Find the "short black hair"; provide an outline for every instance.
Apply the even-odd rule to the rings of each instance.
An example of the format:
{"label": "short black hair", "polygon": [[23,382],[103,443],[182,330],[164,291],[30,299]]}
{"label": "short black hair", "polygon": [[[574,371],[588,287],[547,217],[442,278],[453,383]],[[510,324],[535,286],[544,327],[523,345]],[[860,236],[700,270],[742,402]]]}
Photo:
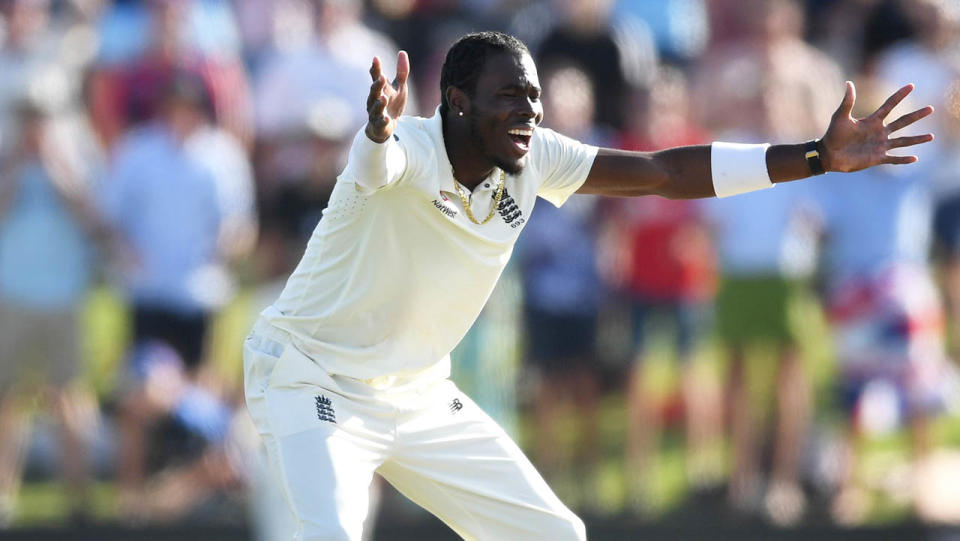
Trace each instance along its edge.
{"label": "short black hair", "polygon": [[498,31],[484,31],[466,35],[455,42],[446,55],[441,74],[440,83],[441,97],[440,112],[445,115],[449,108],[446,97],[446,91],[449,86],[454,86],[462,90],[472,97],[475,93],[478,78],[487,58],[499,53],[508,52],[518,57],[530,53],[526,45],[516,37]]}

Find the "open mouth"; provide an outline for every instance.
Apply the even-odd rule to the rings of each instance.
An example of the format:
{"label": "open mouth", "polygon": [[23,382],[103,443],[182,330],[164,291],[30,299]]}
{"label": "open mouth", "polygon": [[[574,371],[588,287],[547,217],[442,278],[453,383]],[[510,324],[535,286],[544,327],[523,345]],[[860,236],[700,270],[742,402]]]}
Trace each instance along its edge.
{"label": "open mouth", "polygon": [[508,135],[513,143],[515,149],[522,153],[526,153],[529,149],[530,142],[532,137],[533,130],[529,128],[515,128],[508,131]]}

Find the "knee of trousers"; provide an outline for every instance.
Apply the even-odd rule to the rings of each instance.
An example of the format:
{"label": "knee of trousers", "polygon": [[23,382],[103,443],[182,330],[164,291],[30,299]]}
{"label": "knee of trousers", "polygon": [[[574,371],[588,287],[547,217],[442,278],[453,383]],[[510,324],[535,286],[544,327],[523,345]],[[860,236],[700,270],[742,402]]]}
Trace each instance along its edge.
{"label": "knee of trousers", "polygon": [[549,539],[552,541],[587,541],[585,524],[581,519],[572,513],[557,516],[551,523],[543,526],[541,533],[543,539]]}

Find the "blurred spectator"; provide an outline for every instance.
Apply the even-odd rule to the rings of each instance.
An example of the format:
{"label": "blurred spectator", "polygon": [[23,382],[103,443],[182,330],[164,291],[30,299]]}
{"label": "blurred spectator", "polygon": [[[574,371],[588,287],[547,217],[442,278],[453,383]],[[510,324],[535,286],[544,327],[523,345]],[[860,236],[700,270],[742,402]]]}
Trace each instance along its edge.
{"label": "blurred spectator", "polygon": [[0,21],[5,21],[0,36],[0,104],[0,150],[16,144],[18,139],[15,118],[15,103],[27,95],[47,109],[63,111],[80,95],[81,70],[90,59],[92,52],[89,37],[73,31],[67,25],[53,19],[49,0],[4,0],[0,5]]}
{"label": "blurred spectator", "polygon": [[888,22],[878,17],[877,0],[807,0],[808,39],[840,65],[844,73],[859,73],[864,63],[873,52],[874,45],[867,46],[867,40],[876,41],[872,34],[881,35],[892,42],[899,39],[897,28],[891,28],[892,23],[902,26],[901,19],[894,18]]}
{"label": "blurred spectator", "polygon": [[239,56],[239,43],[230,5],[224,0],[146,0],[142,2],[120,1],[114,4],[101,16],[99,29],[101,41],[98,60],[89,80],[89,104],[92,120],[105,146],[111,149],[126,130],[152,120],[160,110],[160,92],[178,72],[187,69],[201,75],[210,89],[210,96],[206,105],[218,123],[245,144],[250,144],[252,137],[249,98],[245,71]]}
{"label": "blurred spectator", "polygon": [[[256,118],[258,133],[256,164],[261,217],[264,239],[259,248],[264,256],[258,259],[272,263],[273,268],[262,270],[269,277],[283,275],[302,251],[302,240],[312,232],[332,190],[337,175],[344,164],[349,143],[366,120],[365,101],[371,81],[369,71],[374,56],[379,57],[389,79],[395,75],[397,48],[389,39],[367,27],[362,21],[363,5],[359,0],[312,0],[288,5],[288,9],[297,9],[301,18],[312,21],[301,41],[284,43],[278,40],[274,51],[264,59],[255,81]],[[289,12],[277,9],[274,17],[289,16]],[[415,110],[408,107],[407,114],[416,114]]]}
{"label": "blurred spectator", "polygon": [[603,89],[603,99],[597,102],[596,123],[617,129],[624,127],[623,107],[631,86],[641,86],[647,82],[655,64],[656,54],[649,31],[642,21],[628,17],[614,21],[611,17],[612,0],[551,0],[553,9],[559,16],[553,29],[538,43],[531,44],[536,54],[537,64],[541,70],[546,71],[555,63],[574,63],[587,74],[595,87]]}
{"label": "blurred spectator", "polygon": [[25,98],[14,107],[19,137],[0,159],[0,359],[0,426],[4,432],[0,442],[0,525],[8,525],[14,512],[28,432],[26,421],[29,410],[22,393],[42,389],[44,407],[54,413],[60,425],[63,470],[72,518],[81,519],[88,512],[87,436],[97,418],[91,395],[80,382],[82,371],[80,353],[79,314],[92,280],[95,242],[107,240],[107,233],[89,198],[90,179],[80,176],[71,158],[77,155],[67,150],[75,140],[54,129],[46,111],[35,102]]}
{"label": "blurred spectator", "polygon": [[710,49],[726,46],[731,41],[739,40],[748,32],[749,22],[744,19],[740,0],[711,0],[708,12],[709,16]]}
{"label": "blurred spectator", "polygon": [[[799,205],[807,188],[805,184],[791,184],[743,196],[711,202],[723,277],[717,299],[718,334],[728,351],[731,362],[727,393],[730,401],[733,460],[730,490],[731,504],[741,511],[761,510],[774,524],[789,525],[800,519],[805,509],[805,498],[798,481],[811,412],[810,388],[789,317],[791,307],[806,290],[805,283],[813,268],[814,247],[812,226]],[[823,134],[843,84],[836,64],[800,39],[803,17],[798,4],[791,0],[748,0],[736,7],[749,31],[741,38],[707,54],[702,60],[698,79],[701,115],[718,140],[779,142],[812,139]],[[745,363],[748,348],[764,342],[775,347],[777,361],[775,442],[771,479],[764,489],[759,474],[756,404],[752,401]]]}
{"label": "blurred spectator", "polygon": [[[258,143],[257,183],[260,221],[260,238],[256,260],[259,278],[268,281],[278,279],[288,272],[301,253],[303,240],[308,238],[325,208],[337,176],[342,168],[353,132],[339,131],[328,131],[337,120],[328,125],[322,119],[313,126],[306,126],[301,134],[261,139]],[[322,115],[337,115],[341,112],[335,104],[331,109],[324,109]],[[311,131],[315,127],[319,131]]]}
{"label": "blurred spectator", "polygon": [[820,136],[842,95],[842,78],[836,63],[800,39],[803,23],[802,12],[794,0],[745,0],[735,10],[749,29],[738,39],[711,50],[700,60],[696,80],[695,118],[701,121],[707,130],[728,140],[748,140],[792,141],[800,138]]}
{"label": "blurred spectator", "polygon": [[[681,391],[687,441],[687,473],[694,490],[705,491],[718,481],[723,467],[710,457],[718,445],[722,420],[718,397],[700,377],[693,360],[695,350],[709,330],[716,284],[716,263],[702,206],[692,201],[645,197],[616,200],[615,212],[608,216],[608,229],[614,231],[623,269],[619,271],[620,288],[628,294],[632,308],[635,365],[627,389],[628,420],[626,454],[634,503],[643,505],[642,491],[650,471],[655,470],[661,431],[663,397],[645,388],[644,365],[652,330],[663,331],[665,323],[672,334],[676,357],[682,366]],[[676,146],[703,143],[706,137],[691,120],[686,78],[677,70],[662,66],[648,91],[635,93],[631,110],[636,113],[629,123],[630,129],[620,134],[617,146],[628,150],[651,151]]]}
{"label": "blurred spectator", "polygon": [[[928,261],[932,204],[929,188],[917,179],[926,174],[923,168],[910,169],[907,174],[885,167],[860,172],[836,183],[827,178],[815,182],[824,213],[828,245],[824,257],[828,285],[827,298],[839,368],[838,397],[844,411],[849,417],[837,490],[832,509],[835,520],[847,525],[864,521],[869,510],[869,499],[857,477],[858,458],[864,435],[891,430],[902,420],[910,429],[914,469],[920,467],[931,452],[932,438],[928,419],[948,405],[949,391],[956,392],[956,377],[947,360],[943,347],[944,317]],[[904,497],[912,501],[919,488],[912,485]]]}
{"label": "blurred spectator", "polygon": [[27,87],[27,81],[34,77],[37,70],[49,65],[54,56],[52,37],[48,30],[49,6],[42,6],[37,3],[21,1],[14,2],[9,1],[0,5],[0,15],[3,22],[3,32],[0,32],[0,66],[4,75],[0,80],[0,148],[8,152],[18,143],[15,120],[15,102],[24,95]]}
{"label": "blurred spectator", "polygon": [[615,0],[612,16],[614,20],[622,20],[627,17],[632,17],[646,22],[652,32],[661,57],[668,61],[684,63],[694,60],[703,53],[709,40],[708,0],[648,0],[641,2],[630,0]]}
{"label": "blurred spectator", "polygon": [[960,352],[960,76],[950,88],[944,110],[944,131],[939,135],[941,152],[936,158],[936,168],[933,174],[934,195],[936,203],[934,222],[934,230],[938,256],[937,260],[942,268],[941,273],[950,321],[950,342],[955,358]]}
{"label": "blurred spectator", "polygon": [[89,43],[61,21],[54,20],[49,0],[8,0],[0,3],[0,20],[5,23],[0,34],[0,188],[0,353],[4,358],[0,382],[0,423],[4,436],[0,445],[0,523],[8,524],[16,509],[16,499],[29,431],[28,415],[32,410],[23,399],[40,389],[43,409],[54,413],[60,427],[63,473],[66,478],[69,513],[80,520],[87,512],[87,436],[96,420],[96,410],[90,392],[80,383],[81,369],[79,314],[93,275],[95,243],[109,244],[109,235],[89,201],[90,182],[100,157],[86,130],[85,120],[70,111],[79,92],[79,71],[90,58]]}
{"label": "blurred spectator", "polygon": [[364,97],[368,94],[370,82],[369,69],[374,56],[381,58],[384,74],[395,75],[397,47],[385,36],[364,25],[361,19],[363,6],[359,0],[315,0],[302,6],[301,16],[313,18],[314,22],[309,41],[278,48],[265,63],[256,81],[256,113],[258,134],[263,139],[302,134],[308,131],[309,123],[315,123],[328,134],[341,133],[355,134],[366,118]]}
{"label": "blurred spectator", "polygon": [[[133,248],[124,271],[125,288],[133,309],[133,351],[155,340],[169,345],[183,364],[186,378],[195,380],[201,367],[210,315],[231,298],[233,285],[225,268],[226,256],[237,245],[230,223],[244,223],[242,217],[249,216],[252,199],[227,195],[250,193],[249,179],[242,176],[248,167],[239,152],[231,152],[228,136],[209,131],[206,86],[200,78],[182,72],[165,84],[159,118],[132,132],[119,143],[104,191],[104,208],[111,222],[126,236]],[[146,393],[153,381],[150,365],[138,369],[133,358],[121,400],[119,481],[124,503],[134,515],[147,503],[140,497],[145,475],[147,423],[165,411]],[[239,226],[240,231],[249,231],[249,226]],[[208,145],[211,139],[221,144]]]}
{"label": "blurred spectator", "polygon": [[609,145],[613,134],[608,127],[597,123],[596,116],[598,102],[596,89],[600,88],[580,62],[562,59],[558,59],[541,69],[543,85],[544,117],[544,125],[568,136],[595,145]]}
{"label": "blurred spectator", "polygon": [[899,0],[894,5],[907,24],[911,38],[895,43],[877,53],[872,66],[881,92],[888,88],[911,82],[917,85],[909,103],[900,105],[891,114],[898,115],[908,111],[911,105],[932,104],[939,112],[910,130],[909,134],[935,132],[938,138],[928,148],[917,151],[923,166],[936,164],[933,169],[925,167],[926,174],[918,179],[932,185],[935,209],[934,229],[943,258],[943,282],[955,329],[960,330],[960,319],[957,315],[960,304],[960,264],[956,255],[960,250],[960,181],[955,168],[955,157],[960,143],[958,102],[960,94],[960,3],[937,0]]}
{"label": "blurred spectator", "polygon": [[[560,209],[541,200],[533,207],[536,218],[528,223],[518,246],[518,260],[522,276],[523,299],[526,322],[526,358],[539,376],[534,406],[535,424],[534,439],[537,466],[547,478],[557,481],[561,490],[571,474],[581,482],[567,498],[586,497],[583,503],[596,504],[587,483],[594,482],[599,467],[600,451],[598,436],[600,387],[596,348],[597,316],[603,293],[597,267],[598,200],[595,196],[575,195]],[[554,65],[543,73],[544,123],[570,137],[599,144],[600,138],[593,125],[595,97],[590,80],[578,66]],[[572,459],[564,452],[559,431],[562,415],[572,415],[576,422],[578,434]],[[512,200],[506,192],[500,208],[509,207]]]}
{"label": "blurred spectator", "polygon": [[[219,523],[244,523],[242,519],[218,516],[212,501],[217,495],[228,494],[242,485],[243,473],[240,452],[234,441],[234,406],[203,381],[197,380],[174,347],[160,340],[140,340],[130,354],[130,372],[127,377],[140,385],[132,415],[137,415],[151,443],[144,451],[142,468],[151,476],[135,502],[129,501],[130,492],[121,493],[121,519],[128,520],[173,521],[190,519],[194,522],[214,520]],[[132,490],[121,471],[121,490]],[[122,437],[130,438],[129,426],[121,423]],[[122,412],[122,421],[128,420],[128,412]],[[132,407],[128,399],[124,406]],[[121,453],[129,450],[121,447]]]}
{"label": "blurred spectator", "polygon": [[[595,347],[598,309],[602,295],[596,264],[597,200],[590,196],[573,196],[561,210],[539,201],[533,212],[538,216],[526,227],[517,256],[522,270],[526,324],[526,358],[539,376],[534,408],[535,421],[535,456],[538,467],[547,478],[557,481],[561,491],[567,474],[583,481],[569,498],[585,495],[587,486],[582,483],[593,481],[599,464],[598,413],[600,386]],[[560,442],[559,426],[564,415],[572,415],[576,420],[575,456],[568,458]]]}
{"label": "blurred spectator", "polygon": [[218,242],[222,254],[230,261],[236,261],[248,255],[254,246],[257,235],[257,221],[255,199],[255,185],[251,164],[247,153],[240,142],[228,132],[209,122],[198,127],[184,142],[184,149],[197,163],[210,171],[215,182],[222,222]]}
{"label": "blurred spectator", "polygon": [[244,61],[251,78],[256,80],[264,62],[277,50],[299,47],[308,42],[314,34],[314,27],[310,0],[276,0],[269,2],[258,0],[233,0],[234,7],[243,50]]}
{"label": "blurred spectator", "polygon": [[[85,3],[106,4],[99,18],[100,47],[98,54],[100,62],[107,65],[117,65],[134,62],[156,45],[150,42],[155,38],[152,27],[158,22],[154,19],[160,12],[150,11],[157,8],[178,10],[166,12],[167,16],[182,17],[181,22],[170,19],[163,24],[173,24],[180,29],[169,35],[167,45],[216,58],[229,58],[239,54],[241,43],[230,0],[115,0],[108,2],[93,0]],[[159,6],[164,3],[172,6]]]}
{"label": "blurred spectator", "polygon": [[[719,338],[728,353],[730,366],[726,394],[729,403],[733,458],[730,491],[731,504],[741,512],[755,512],[762,501],[764,511],[772,521],[785,525],[796,523],[804,509],[804,497],[799,484],[800,469],[811,412],[810,390],[790,316],[799,301],[809,293],[807,281],[812,270],[815,246],[809,212],[804,210],[802,185],[787,185],[755,194],[718,201],[711,208],[722,277],[717,297],[716,318]],[[761,463],[758,452],[762,434],[757,432],[764,410],[756,407],[756,382],[748,381],[748,355],[763,345],[774,347],[778,371],[776,379],[776,411],[773,471],[765,496],[759,470]]]}
{"label": "blurred spectator", "polygon": [[[891,118],[895,118],[920,106],[930,104],[940,111],[947,102],[947,96],[952,84],[960,77],[960,4],[943,0],[898,0],[896,4],[902,20],[908,24],[911,37],[894,43],[878,52],[866,68],[877,84],[877,92],[881,93],[890,88],[898,88],[907,83],[914,83],[916,87],[909,97],[891,112]],[[942,114],[933,116],[909,128],[903,135],[912,135],[931,132],[942,133],[945,125],[940,119],[949,118]],[[922,159],[937,153],[940,142],[935,140],[926,148],[918,148],[915,153]],[[904,154],[900,149],[893,154]]]}

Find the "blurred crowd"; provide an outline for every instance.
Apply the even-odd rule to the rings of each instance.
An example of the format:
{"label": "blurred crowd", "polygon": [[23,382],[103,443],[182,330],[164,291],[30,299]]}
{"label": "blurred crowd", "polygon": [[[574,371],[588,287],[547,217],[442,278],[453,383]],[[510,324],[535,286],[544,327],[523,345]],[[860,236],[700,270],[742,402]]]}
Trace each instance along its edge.
{"label": "blurred crowd", "polygon": [[[938,111],[914,130],[936,132],[936,141],[918,150],[919,164],[820,177],[725,200],[608,199],[577,195],[560,209],[540,203],[493,298],[455,355],[454,380],[521,440],[537,467],[576,510],[658,519],[657,472],[665,467],[663,450],[681,441],[686,501],[787,527],[813,518],[814,501],[822,501],[828,520],[853,525],[868,519],[875,502],[861,459],[866,440],[888,432],[904,433],[909,451],[894,493],[921,520],[959,521],[956,460],[948,447],[960,445],[960,431],[940,421],[958,408],[956,363],[960,347],[960,3],[946,0],[0,0],[0,526],[17,525],[23,473],[62,480],[69,519],[77,525],[97,519],[91,487],[106,482],[115,488],[111,517],[132,524],[193,520],[253,522],[264,540],[285,530],[284,515],[241,401],[239,344],[258,310],[273,300],[321,216],[354,134],[365,124],[370,62],[377,55],[392,77],[398,48],[408,50],[413,68],[407,113],[431,116],[439,102],[439,74],[446,48],[467,31],[499,28],[525,40],[538,63],[547,126],[591,144],[643,151],[713,141],[796,143],[822,135],[849,79],[857,83],[857,115],[864,116],[903,83],[918,87],[890,118],[931,103]],[[125,345],[115,361],[91,358],[92,298],[106,291],[125,306],[110,336]],[[619,483],[605,483],[603,468],[615,463]],[[214,348],[216,335],[238,343]]]}

